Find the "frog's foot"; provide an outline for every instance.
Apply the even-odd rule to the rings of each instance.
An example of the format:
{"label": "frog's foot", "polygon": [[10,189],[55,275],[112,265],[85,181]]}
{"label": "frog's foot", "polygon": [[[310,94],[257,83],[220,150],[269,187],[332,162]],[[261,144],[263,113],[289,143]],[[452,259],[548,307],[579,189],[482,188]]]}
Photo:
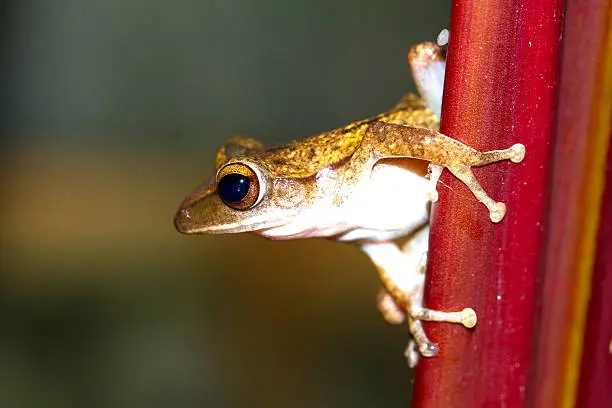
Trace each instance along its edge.
{"label": "frog's foot", "polygon": [[[426,357],[432,357],[438,353],[439,347],[428,339],[419,321],[416,320],[409,316],[407,322],[411,335],[404,354],[408,363],[409,367],[414,368],[418,362],[419,353]],[[398,304],[389,293],[382,289],[379,294],[378,299],[378,308],[387,322],[391,324],[400,324],[405,322],[408,314]]]}
{"label": "frog's foot", "polygon": [[419,354],[425,357],[433,357],[439,352],[439,348],[437,344],[430,341],[424,331],[420,321],[408,315],[404,308],[400,307],[390,294],[383,289],[380,291],[378,299],[378,307],[386,321],[391,324],[400,324],[406,321],[408,325],[411,336],[404,354],[408,363],[409,367],[414,368],[418,362]]}
{"label": "frog's foot", "polygon": [[515,163],[519,163],[524,159],[525,153],[525,146],[521,144],[516,144],[507,149],[482,152],[476,152],[469,157],[469,162],[460,164],[447,166],[448,170],[466,185],[479,201],[485,205],[489,211],[491,220],[495,223],[501,222],[506,213],[506,207],[504,203],[495,201],[488,195],[474,176],[471,170],[471,166],[482,166],[488,164],[505,160],[509,160]]}
{"label": "frog's foot", "polygon": [[[412,336],[412,341],[414,341],[419,352],[423,357],[432,357],[438,354],[439,350],[439,346],[435,343],[430,341],[426,335],[423,329],[421,321],[408,316],[408,324],[409,330]],[[410,342],[408,346],[410,348]]]}
{"label": "frog's foot", "polygon": [[[470,328],[475,326],[477,321],[476,314],[473,309],[467,308],[459,312],[443,312],[422,308],[415,308],[407,315],[407,321],[411,337],[405,352],[405,356],[410,367],[414,367],[417,363],[419,354],[425,357],[432,357],[438,354],[439,350],[439,346],[435,343],[429,340],[423,328],[421,321],[436,321],[462,324],[465,327]],[[396,305],[386,310],[394,310],[393,314],[382,312],[388,322],[395,324],[399,324],[406,318],[406,314]],[[386,294],[389,298],[391,296]]]}
{"label": "frog's foot", "polygon": [[410,333],[412,337],[408,344],[405,354],[409,366],[414,367],[418,360],[418,353],[424,357],[432,357],[438,354],[439,350],[439,346],[435,343],[429,340],[424,331],[421,321],[436,321],[462,324],[465,327],[470,328],[475,326],[477,321],[476,314],[473,309],[467,308],[459,312],[443,312],[422,308],[414,308],[408,315],[407,320]]}
{"label": "frog's foot", "polygon": [[[408,316],[408,325],[411,336],[404,353],[406,359],[409,367],[413,368],[417,365],[419,357],[419,353],[426,357],[431,357],[437,354],[439,349],[437,345],[428,339],[424,331],[420,322]],[[391,295],[383,289],[379,293],[377,304],[380,311],[387,322],[391,324],[400,324],[405,322],[407,317],[406,311],[400,307]]]}

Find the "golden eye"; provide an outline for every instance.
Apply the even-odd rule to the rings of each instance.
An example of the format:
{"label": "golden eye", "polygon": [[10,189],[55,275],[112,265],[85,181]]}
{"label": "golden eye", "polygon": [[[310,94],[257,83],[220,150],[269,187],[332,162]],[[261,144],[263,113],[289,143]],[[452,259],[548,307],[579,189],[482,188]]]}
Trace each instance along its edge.
{"label": "golden eye", "polygon": [[251,208],[257,203],[260,193],[260,184],[257,175],[249,166],[238,163],[232,163],[220,169],[217,176],[217,192],[222,201],[230,207],[239,210],[245,210]]}

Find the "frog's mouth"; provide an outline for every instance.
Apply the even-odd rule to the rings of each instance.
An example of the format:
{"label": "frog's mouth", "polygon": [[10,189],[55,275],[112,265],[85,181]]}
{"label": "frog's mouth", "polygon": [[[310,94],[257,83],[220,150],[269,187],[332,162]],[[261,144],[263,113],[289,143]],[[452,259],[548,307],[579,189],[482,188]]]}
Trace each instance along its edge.
{"label": "frog's mouth", "polygon": [[[234,233],[251,232],[258,233],[267,229],[280,227],[284,225],[287,221],[270,219],[266,214],[252,215],[245,218],[240,218],[232,222],[226,222],[218,223],[220,213],[210,214],[206,217],[201,217],[193,213],[190,208],[181,208],[175,216],[174,221],[175,227],[180,233],[187,234],[215,234]],[[234,212],[238,210],[228,210]]]}
{"label": "frog's mouth", "polygon": [[228,207],[218,196],[214,190],[210,190],[196,200],[191,196],[186,199],[178,210],[174,218],[175,229],[180,232],[186,234],[216,234],[229,233],[256,232],[270,228],[280,227],[290,221],[293,215],[290,210],[284,210],[282,214],[278,214],[273,208],[267,208],[263,203],[247,210],[238,210]]}

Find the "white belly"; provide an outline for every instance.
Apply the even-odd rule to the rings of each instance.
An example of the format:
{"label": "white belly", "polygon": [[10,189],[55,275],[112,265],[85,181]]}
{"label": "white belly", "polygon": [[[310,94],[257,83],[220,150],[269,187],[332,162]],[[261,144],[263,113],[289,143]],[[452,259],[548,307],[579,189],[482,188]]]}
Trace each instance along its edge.
{"label": "white belly", "polygon": [[350,217],[347,224],[356,227],[337,238],[342,241],[363,240],[387,240],[407,235],[427,222],[429,217],[429,187],[428,180],[421,175],[394,165],[380,163],[374,167],[370,182],[365,190],[358,194],[347,203],[347,215]]}
{"label": "white belly", "polygon": [[292,239],[314,237],[332,237],[341,241],[353,241],[357,240],[380,241],[392,239],[407,235],[428,221],[429,213],[429,182],[422,175],[391,164],[379,163],[374,168],[369,181],[353,192],[348,200],[340,207],[325,205],[316,206],[285,225],[256,232],[269,239]]}

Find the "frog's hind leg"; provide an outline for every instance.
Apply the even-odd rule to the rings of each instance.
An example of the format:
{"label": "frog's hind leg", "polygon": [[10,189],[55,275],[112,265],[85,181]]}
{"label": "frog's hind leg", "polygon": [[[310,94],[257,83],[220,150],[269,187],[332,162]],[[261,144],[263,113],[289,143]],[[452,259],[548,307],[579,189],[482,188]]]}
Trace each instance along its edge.
{"label": "frog's hind leg", "polygon": [[422,227],[407,243],[402,250],[392,242],[385,242],[363,243],[362,248],[378,268],[384,288],[379,295],[378,302],[378,307],[387,321],[392,324],[400,324],[406,321],[411,335],[411,339],[406,350],[405,354],[411,367],[415,365],[418,358],[416,351],[426,357],[434,356],[438,351],[438,346],[429,340],[423,329],[421,320],[457,323],[467,327],[473,327],[476,323],[476,314],[472,309],[468,308],[458,312],[444,312],[428,309],[422,306],[428,236],[430,230],[426,227]]}

